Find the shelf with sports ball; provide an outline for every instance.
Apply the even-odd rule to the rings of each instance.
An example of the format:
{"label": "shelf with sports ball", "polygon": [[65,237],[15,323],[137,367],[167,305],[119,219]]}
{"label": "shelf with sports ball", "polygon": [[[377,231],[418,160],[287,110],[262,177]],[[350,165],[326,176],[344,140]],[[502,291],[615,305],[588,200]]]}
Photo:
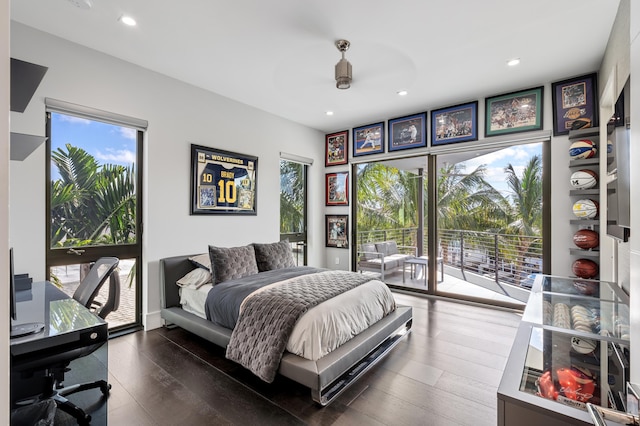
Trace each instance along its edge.
{"label": "shelf with sports ball", "polygon": [[591,279],[597,277],[599,273],[599,232],[596,230],[599,224],[598,216],[599,212],[598,198],[600,193],[598,170],[599,165],[598,150],[598,129],[584,129],[576,132],[570,132],[569,138],[571,142],[569,151],[570,157],[569,167],[575,171],[571,174],[569,195],[578,198],[573,204],[572,211],[576,219],[569,222],[573,225],[579,225],[578,229],[573,236],[574,247],[570,247],[570,254],[581,257],[573,261],[571,269],[574,275],[579,278]]}

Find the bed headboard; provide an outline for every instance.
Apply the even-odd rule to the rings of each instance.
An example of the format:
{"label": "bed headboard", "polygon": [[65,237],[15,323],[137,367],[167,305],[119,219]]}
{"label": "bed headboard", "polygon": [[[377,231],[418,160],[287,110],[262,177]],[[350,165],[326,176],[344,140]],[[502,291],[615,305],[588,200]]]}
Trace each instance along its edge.
{"label": "bed headboard", "polygon": [[162,308],[167,308],[175,306],[180,307],[179,287],[176,284],[177,281],[196,267],[189,259],[192,255],[183,255],[160,259],[160,272],[161,294],[161,304]]}

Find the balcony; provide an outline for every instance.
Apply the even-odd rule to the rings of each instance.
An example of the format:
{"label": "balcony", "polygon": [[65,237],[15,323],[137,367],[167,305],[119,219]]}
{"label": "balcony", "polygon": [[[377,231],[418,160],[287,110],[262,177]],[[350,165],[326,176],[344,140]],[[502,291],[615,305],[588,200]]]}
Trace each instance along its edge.
{"label": "balcony", "polygon": [[[519,305],[526,301],[535,273],[542,273],[542,237],[462,230],[440,230],[438,252],[443,261],[438,263],[438,267],[443,266],[443,270],[436,274],[444,279],[436,284],[438,293],[445,293],[466,298],[490,300]],[[369,242],[394,240],[399,245],[417,247],[418,228],[404,228],[400,229],[378,230],[358,233],[357,238],[358,247]],[[384,277],[388,284],[402,288],[426,290],[423,269],[419,264],[414,266],[415,274],[411,275],[410,266],[406,264],[405,269]],[[427,247],[417,249],[418,255],[427,254]],[[427,241],[426,234],[422,240]]]}

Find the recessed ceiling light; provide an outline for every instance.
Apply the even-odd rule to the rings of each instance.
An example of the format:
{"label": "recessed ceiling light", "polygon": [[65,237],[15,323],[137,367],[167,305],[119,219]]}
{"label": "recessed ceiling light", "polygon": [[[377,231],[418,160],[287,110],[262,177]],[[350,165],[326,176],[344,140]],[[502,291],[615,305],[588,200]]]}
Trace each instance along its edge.
{"label": "recessed ceiling light", "polygon": [[518,58],[514,58],[508,61],[507,60],[507,65],[510,66],[515,66],[519,64],[520,63],[520,59]]}
{"label": "recessed ceiling light", "polygon": [[326,111],[326,113],[324,113],[328,116],[330,116],[334,115],[334,112],[332,111]]}
{"label": "recessed ceiling light", "polygon": [[408,93],[409,92],[405,90],[401,90],[396,93],[400,96],[406,96]]}
{"label": "recessed ceiling light", "polygon": [[124,15],[122,16],[121,16],[119,20],[124,24],[128,26],[136,26],[136,24],[137,24],[135,19],[129,16]]}

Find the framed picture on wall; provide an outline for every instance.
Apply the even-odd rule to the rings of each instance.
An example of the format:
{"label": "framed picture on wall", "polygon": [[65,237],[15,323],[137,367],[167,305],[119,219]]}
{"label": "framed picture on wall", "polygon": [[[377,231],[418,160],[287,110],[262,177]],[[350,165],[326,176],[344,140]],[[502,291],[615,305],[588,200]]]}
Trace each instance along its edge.
{"label": "framed picture on wall", "polygon": [[597,78],[597,73],[587,75],[552,83],[552,97],[554,124],[553,133],[556,136],[568,134],[570,130],[574,129],[598,126]]}
{"label": "framed picture on wall", "polygon": [[543,129],[543,86],[539,87],[486,98],[485,113],[485,136],[494,136],[498,135],[539,130]]}
{"label": "framed picture on wall", "polygon": [[257,215],[257,171],[258,157],[191,144],[191,214],[222,214]]}
{"label": "framed picture on wall", "polygon": [[478,113],[477,109],[478,101],[471,102],[450,107],[439,109],[431,112],[431,146],[435,146],[468,141],[474,141],[478,139],[477,129]]}
{"label": "framed picture on wall", "polygon": [[337,173],[330,173],[326,174],[326,206],[349,206],[348,189],[348,172],[339,172]]}
{"label": "framed picture on wall", "polygon": [[388,139],[388,149],[390,152],[400,150],[426,146],[426,112],[389,120]]}
{"label": "framed picture on wall", "polygon": [[353,130],[353,157],[384,152],[384,122],[372,124],[355,128]]}
{"label": "framed picture on wall", "polygon": [[348,215],[326,215],[326,247],[333,247],[349,249],[348,236],[349,231],[348,226]]}
{"label": "framed picture on wall", "polygon": [[348,160],[348,148],[349,144],[348,140],[349,132],[347,130],[325,135],[325,166],[330,166],[347,164]]}

